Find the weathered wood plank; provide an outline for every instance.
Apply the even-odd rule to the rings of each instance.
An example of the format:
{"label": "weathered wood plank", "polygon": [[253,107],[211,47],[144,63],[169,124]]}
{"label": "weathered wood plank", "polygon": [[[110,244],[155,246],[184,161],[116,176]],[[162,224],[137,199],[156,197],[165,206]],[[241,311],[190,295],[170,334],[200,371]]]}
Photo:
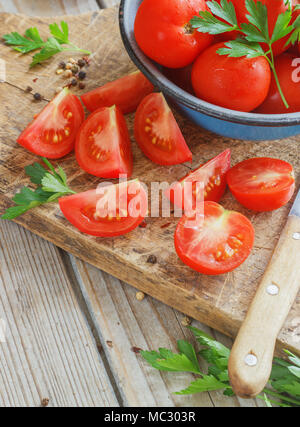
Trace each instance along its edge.
{"label": "weathered wood plank", "polygon": [[96,0],[52,0],[48,1],[42,0],[0,0],[0,12],[4,11],[12,13],[22,13],[26,15],[35,16],[54,16],[68,14],[77,14],[89,12],[98,10],[99,6]]}
{"label": "weathered wood plank", "polygon": [[112,406],[118,404],[104,365],[90,330],[77,301],[71,284],[57,248],[12,223],[0,222],[0,319],[4,319],[7,325],[6,342],[0,344],[0,406],[39,406],[43,398],[50,398],[50,406]]}
{"label": "weathered wood plank", "polygon": [[[192,396],[176,396],[171,393],[186,387],[195,377],[191,374],[160,373],[152,368],[132,349],[137,348],[156,350],[160,347],[172,348],[176,352],[176,341],[180,339],[187,339],[195,342],[190,331],[182,326],[181,322],[184,316],[167,306],[148,296],[142,301],[138,301],[135,296],[136,292],[133,288],[89,265],[77,259],[71,258],[83,294],[102,341],[103,346],[121,392],[127,405],[132,406],[194,406],[198,407],[209,406],[256,406],[257,402],[253,400],[247,401],[240,399],[224,397],[222,392],[205,393]],[[194,321],[193,325],[211,334],[214,332],[198,322]],[[226,345],[231,346],[231,340],[219,334],[217,338]],[[203,363],[201,368],[206,369]]]}

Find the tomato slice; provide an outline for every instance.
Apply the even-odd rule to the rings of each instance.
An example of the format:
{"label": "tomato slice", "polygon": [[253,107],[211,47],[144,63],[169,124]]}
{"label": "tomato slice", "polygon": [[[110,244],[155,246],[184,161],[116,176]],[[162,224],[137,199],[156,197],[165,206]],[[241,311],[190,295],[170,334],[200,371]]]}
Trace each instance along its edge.
{"label": "tomato slice", "polygon": [[[244,216],[237,212],[225,210],[222,206],[214,202],[204,202],[204,222],[197,220],[195,212],[192,216],[183,216],[178,225],[175,234],[175,248],[178,255],[184,263],[193,269],[203,274],[212,275],[224,274],[233,270],[239,266],[247,259],[251,252],[254,242],[254,230],[250,221]],[[190,221],[194,221],[192,227]]]}
{"label": "tomato slice", "polygon": [[142,185],[138,180],[127,182],[123,182],[116,185],[111,185],[82,193],[65,197],[59,199],[59,204],[63,214],[69,222],[82,232],[91,235],[101,237],[110,237],[119,236],[128,233],[137,227],[144,219],[147,213],[148,205],[148,200],[146,192]]}
{"label": "tomato slice", "polygon": [[135,118],[135,137],[137,142],[141,149],[148,158],[154,162],[161,165],[174,165],[186,162],[192,160],[192,155],[186,143],[172,112],[167,103],[164,97],[161,93],[154,93],[147,96],[138,107]]}
{"label": "tomato slice", "polygon": [[134,112],[144,97],[153,92],[154,88],[153,84],[139,71],[137,71],[112,82],[110,82],[101,87],[95,89],[81,96],[82,101],[88,110],[92,112],[100,108],[109,107],[116,104],[124,114]]}
{"label": "tomato slice", "polygon": [[279,159],[265,158],[254,158],[243,161],[234,166],[227,174],[227,182],[232,193],[239,202],[247,208],[257,211],[270,211],[278,209],[287,203],[291,198],[295,189],[295,181],[293,167],[288,163]]}
{"label": "tomato slice", "polygon": [[[167,190],[166,195],[170,200],[174,204],[180,208],[185,209],[185,200],[186,194],[184,190],[186,183],[191,183],[192,187],[191,190],[192,190],[191,194],[193,199],[191,203],[188,204],[194,209],[195,209],[198,198],[203,197],[200,194],[197,184],[203,182],[204,184],[204,201],[213,201],[218,202],[224,194],[226,187],[226,174],[230,168],[231,154],[230,148],[222,153],[212,159],[204,165],[201,166],[187,175],[178,182],[174,184]],[[203,201],[199,199],[200,202]]]}
{"label": "tomato slice", "polygon": [[78,97],[70,93],[69,88],[65,88],[46,106],[21,134],[17,141],[21,145],[36,155],[43,156],[52,159],[58,159],[68,154],[74,147],[75,139],[79,128],[84,120],[84,110]]}
{"label": "tomato slice", "polygon": [[125,119],[120,110],[115,106],[108,108],[106,107],[98,110],[91,114],[81,127],[77,136],[75,149],[77,162],[83,170],[95,176],[103,178],[118,178],[120,174],[124,174],[129,177],[132,175],[133,163],[131,147],[129,135]]}

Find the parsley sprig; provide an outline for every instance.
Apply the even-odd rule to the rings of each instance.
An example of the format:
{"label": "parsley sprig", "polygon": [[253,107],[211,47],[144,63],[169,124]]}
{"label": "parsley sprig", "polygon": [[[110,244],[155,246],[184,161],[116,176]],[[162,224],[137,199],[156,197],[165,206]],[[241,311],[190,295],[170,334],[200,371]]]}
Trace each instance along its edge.
{"label": "parsley sprig", "polygon": [[17,32],[13,32],[5,35],[3,37],[7,45],[11,46],[15,50],[23,54],[29,53],[40,49],[40,51],[34,55],[30,68],[50,58],[60,52],[74,51],[83,53],[89,55],[92,53],[87,50],[81,49],[72,43],[69,39],[69,29],[68,25],[65,21],[61,21],[60,26],[56,23],[50,24],[49,28],[51,35],[46,41],[42,39],[37,28],[33,27],[26,30],[24,36],[23,36]]}
{"label": "parsley sprig", "polygon": [[[221,0],[219,4],[216,0],[206,2],[211,11],[202,11],[190,21],[190,25],[198,31],[215,35],[233,31],[241,32],[241,37],[225,43],[226,47],[218,50],[217,53],[221,55],[226,55],[230,57],[245,57],[249,58],[262,57],[266,58],[271,68],[280,94],[285,107],[289,107],[281,87],[276,70],[273,49],[273,44],[277,41],[292,33],[291,37],[287,43],[294,42],[300,37],[300,16],[292,24],[292,8],[290,4],[287,10],[278,16],[272,35],[269,34],[268,15],[267,6],[259,1],[249,0],[244,0],[248,13],[247,15],[248,23],[238,24],[236,13],[233,3],[228,0]],[[268,47],[267,52],[263,49],[260,43],[265,43]]]}
{"label": "parsley sprig", "polygon": [[57,172],[53,166],[46,158],[42,158],[43,161],[49,169],[47,169],[42,165],[38,163],[28,166],[25,169],[26,174],[30,177],[32,183],[37,185],[35,191],[28,187],[24,187],[14,196],[13,201],[15,202],[15,206],[8,208],[1,218],[2,219],[11,220],[16,218],[31,209],[44,204],[56,201],[61,197],[70,194],[76,194],[68,187],[66,174],[60,166],[57,167]]}
{"label": "parsley sprig", "polygon": [[[225,396],[235,396],[229,381],[228,370],[228,362],[230,353],[229,349],[202,331],[194,327],[189,327],[195,336],[197,341],[201,346],[201,350],[197,353],[202,358],[208,363],[208,368],[207,373],[202,372],[200,367],[196,350],[192,344],[184,340],[177,341],[179,354],[165,348],[161,348],[157,351],[141,351],[140,353],[145,360],[154,368],[161,371],[180,372],[190,372],[200,376],[185,389],[177,392],[174,392],[178,395],[186,395],[219,390],[223,390]],[[264,400],[268,407],[273,404],[281,407],[294,406],[300,407],[300,359],[287,350],[288,361],[278,358],[274,358],[272,373],[268,384],[261,395],[258,396],[259,399]]]}

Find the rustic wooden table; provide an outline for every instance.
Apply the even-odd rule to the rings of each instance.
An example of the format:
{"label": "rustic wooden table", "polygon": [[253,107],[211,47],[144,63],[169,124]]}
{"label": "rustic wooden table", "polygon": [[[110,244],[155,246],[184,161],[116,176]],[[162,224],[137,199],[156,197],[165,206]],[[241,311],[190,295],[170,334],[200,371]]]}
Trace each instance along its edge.
{"label": "rustic wooden table", "polygon": [[[0,343],[0,407],[40,406],[43,399],[49,399],[49,406],[73,406],[77,407],[106,406],[217,406],[262,406],[261,401],[224,397],[221,391],[184,397],[174,396],[172,392],[186,387],[194,376],[186,374],[176,375],[169,373],[162,374],[150,368],[132,348],[155,349],[161,346],[175,348],[176,340],[185,338],[191,340],[192,336],[182,324],[184,315],[149,297],[140,302],[135,297],[136,291],[128,285],[75,258],[13,223],[0,222],[0,319],[4,319],[7,326],[5,343]],[[78,14],[116,5],[119,0],[0,0],[0,11],[40,16],[50,16]],[[231,345],[231,340],[197,322],[192,322],[196,326],[202,328],[227,345]]]}

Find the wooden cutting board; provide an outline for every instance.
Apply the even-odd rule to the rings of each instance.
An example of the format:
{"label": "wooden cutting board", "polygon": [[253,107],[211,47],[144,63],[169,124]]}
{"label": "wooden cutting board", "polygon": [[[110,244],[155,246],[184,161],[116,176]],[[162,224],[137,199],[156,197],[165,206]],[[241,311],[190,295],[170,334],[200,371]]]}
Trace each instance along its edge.
{"label": "wooden cutting board", "polygon": [[[147,227],[137,229],[128,235],[112,239],[101,239],[83,235],[69,224],[62,215],[57,204],[40,207],[19,218],[17,222],[34,233],[52,242],[58,246],[177,309],[230,336],[235,336],[242,321],[262,275],[266,267],[289,212],[290,205],[272,213],[257,214],[246,210],[237,203],[228,192],[222,202],[225,207],[237,210],[248,216],[254,225],[256,232],[256,239],[253,252],[247,261],[234,272],[216,277],[208,277],[192,271],[179,260],[174,250],[173,237],[178,219],[160,218],[147,218]],[[10,205],[12,196],[24,185],[28,185],[29,180],[24,173],[24,168],[38,159],[18,145],[15,140],[35,114],[53,97],[56,88],[63,85],[64,80],[55,73],[59,61],[69,57],[63,54],[44,64],[29,71],[30,56],[20,56],[2,43],[0,47],[0,58],[6,61],[6,81],[0,85],[0,214]],[[134,66],[129,59],[119,36],[117,10],[109,9],[76,17],[64,17],[70,26],[71,38],[81,46],[94,52],[91,65],[88,71],[87,90],[94,88],[134,70]],[[280,158],[293,163],[299,181],[300,176],[299,137],[273,142],[251,142],[226,139],[197,128],[176,114],[180,126],[193,153],[193,168],[205,162],[227,148],[231,147],[233,164],[247,158],[258,156],[268,156]],[[132,133],[134,115],[126,117],[132,137],[134,157],[134,176],[148,184],[154,181],[173,181],[180,178],[190,170],[190,165],[167,167],[157,166],[143,156],[135,142]],[[285,347],[300,353],[300,295],[293,307],[278,340],[278,348]],[[46,38],[48,34],[48,25],[54,18],[37,18],[0,14],[1,34],[17,30],[21,32],[31,26],[37,26]],[[77,191],[83,191],[96,187],[100,179],[88,175],[80,170],[72,154],[59,161],[67,173],[71,187]],[[39,102],[33,101],[32,95],[25,92],[28,85],[42,94],[46,100]],[[156,255],[157,263],[153,265],[147,262],[149,255]]]}

